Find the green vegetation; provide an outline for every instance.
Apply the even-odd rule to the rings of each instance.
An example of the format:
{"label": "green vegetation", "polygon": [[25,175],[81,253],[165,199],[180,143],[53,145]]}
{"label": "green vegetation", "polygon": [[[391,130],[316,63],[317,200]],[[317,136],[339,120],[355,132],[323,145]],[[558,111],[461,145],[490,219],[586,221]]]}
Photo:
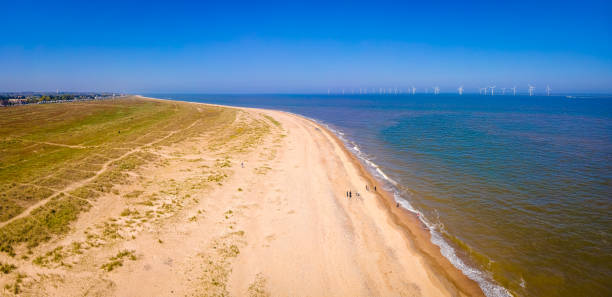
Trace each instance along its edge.
{"label": "green vegetation", "polygon": [[134,261],[138,258],[135,256],[135,252],[130,250],[123,250],[117,253],[117,255],[110,258],[110,262],[106,263],[101,266],[102,269],[109,272],[115,269],[115,268],[123,266],[123,260],[127,258],[128,259]]}
{"label": "green vegetation", "polygon": [[136,191],[133,191],[123,196],[126,198],[131,199],[137,198],[144,192],[142,191],[134,190]]}
{"label": "green vegetation", "polygon": [[231,270],[231,263],[232,259],[238,256],[240,252],[238,245],[244,245],[245,243],[242,238],[244,235],[244,231],[238,231],[236,232],[229,233],[214,240],[211,247],[215,252],[204,255],[204,263],[202,281],[202,286],[204,290],[200,295],[205,296],[229,296],[229,292],[227,290],[227,284]]}
{"label": "green vegetation", "polygon": [[212,173],[207,177],[207,181],[212,182],[222,182],[226,177],[227,179],[227,174],[221,173]]}
{"label": "green vegetation", "polygon": [[267,291],[266,286],[266,280],[264,276],[260,273],[258,273],[255,278],[255,279],[249,286],[248,291],[249,297],[265,297],[270,296],[270,293]]}
{"label": "green vegetation", "polygon": [[46,266],[50,264],[51,263],[64,263],[62,262],[66,256],[66,254],[63,249],[63,246],[60,246],[50,251],[43,255],[38,257],[33,260],[33,263],[40,266]]}
{"label": "green vegetation", "polygon": [[[15,216],[31,205],[52,195],[54,191],[62,189],[69,184],[91,177],[101,169],[103,164],[137,145],[132,143],[152,129],[162,129],[172,124],[173,107],[168,104],[161,104],[152,100],[121,100],[63,104],[22,106],[5,109],[0,109],[0,194],[1,221],[5,221]],[[127,159],[120,165],[120,169],[134,167],[134,160]]]}
{"label": "green vegetation", "polygon": [[83,253],[82,248],[83,248],[83,244],[80,242],[72,242],[71,247],[71,252],[74,254],[81,254]]}
{"label": "green vegetation", "polygon": [[[194,135],[211,127],[232,124],[236,112],[230,109],[212,108],[195,109],[188,104],[136,99],[114,100],[60,104],[19,106],[0,110],[0,225],[0,251],[14,255],[14,245],[21,243],[33,247],[55,235],[64,233],[69,230],[69,224],[90,207],[90,202],[101,194],[110,192],[114,185],[125,183],[129,177],[124,172],[135,170],[147,161],[154,160],[156,156],[146,151],[146,147],[163,144],[167,145]],[[66,195],[56,193],[77,182],[86,182]],[[33,210],[29,209],[33,204],[53,196],[44,205]],[[3,224],[26,210],[30,215]],[[130,193],[127,197],[137,197],[140,193]]]}
{"label": "green vegetation", "polygon": [[254,169],[255,173],[260,175],[264,175],[268,173],[272,168],[267,166],[263,166],[255,168]]}
{"label": "green vegetation", "polygon": [[132,210],[128,208],[127,208],[123,210],[120,215],[123,216],[137,215],[140,213],[136,210]]}
{"label": "green vegetation", "polygon": [[15,265],[6,263],[0,262],[0,272],[2,272],[4,274],[8,274],[10,273],[17,268]]}
{"label": "green vegetation", "polygon": [[264,117],[274,124],[276,126],[280,128],[282,127],[281,123],[276,120],[272,117],[267,115],[264,115]]}
{"label": "green vegetation", "polygon": [[[240,110],[175,102],[131,98],[58,104],[26,105],[0,109],[0,251],[13,256],[20,252],[19,246],[31,249],[46,241],[71,230],[71,224],[84,212],[89,210],[98,197],[110,193],[129,199],[139,199],[138,205],[151,206],[157,205],[155,197],[141,197],[142,191],[120,193],[118,185],[131,183],[143,165],[150,164],[164,167],[167,162],[156,153],[158,147],[171,145],[195,137],[206,137],[209,147],[205,148],[222,154],[247,151],[263,141],[263,137],[271,130],[267,120],[252,120],[247,117],[238,117]],[[222,183],[228,176],[231,161],[226,157],[215,161],[216,170],[205,173],[192,187],[203,187],[205,183]],[[121,238],[116,222],[109,222],[101,226],[100,241]],[[121,215],[131,221],[138,213],[127,208]],[[34,261],[49,261],[56,258],[53,254]],[[173,206],[163,204],[161,211]],[[177,195],[171,191],[163,194]]]}
{"label": "green vegetation", "polygon": [[231,163],[229,159],[225,158],[227,159],[217,159],[216,162],[216,167],[222,168],[227,167],[231,167]]}
{"label": "green vegetation", "polygon": [[51,238],[51,235],[64,233],[69,230],[68,223],[76,219],[78,214],[89,207],[88,203],[80,199],[61,194],[43,206],[33,210],[29,216],[16,220],[1,228],[0,229],[0,251],[8,253],[10,255],[15,255],[13,245],[20,243],[27,243],[28,248],[37,246],[38,244]]}
{"label": "green vegetation", "polygon": [[23,284],[23,280],[26,276],[26,275],[19,273],[17,275],[13,284],[6,284],[4,288],[9,291],[13,293],[15,295],[19,294],[22,292],[21,287],[22,282]]}

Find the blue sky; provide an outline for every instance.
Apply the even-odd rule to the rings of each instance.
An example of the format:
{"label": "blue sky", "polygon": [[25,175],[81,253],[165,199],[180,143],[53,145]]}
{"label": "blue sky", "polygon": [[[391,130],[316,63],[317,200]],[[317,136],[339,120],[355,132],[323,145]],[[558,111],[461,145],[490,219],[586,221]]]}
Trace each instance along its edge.
{"label": "blue sky", "polygon": [[0,91],[41,91],[58,89],[69,91],[262,93],[305,93],[357,88],[406,88],[413,85],[420,89],[439,85],[443,91],[454,91],[460,84],[472,91],[488,85],[526,89],[528,82],[542,91],[548,83],[556,92],[612,92],[612,6],[611,1],[581,1],[513,1],[508,3],[495,1],[343,2],[257,2],[225,1],[221,2],[153,1],[13,1],[4,3],[0,26]]}

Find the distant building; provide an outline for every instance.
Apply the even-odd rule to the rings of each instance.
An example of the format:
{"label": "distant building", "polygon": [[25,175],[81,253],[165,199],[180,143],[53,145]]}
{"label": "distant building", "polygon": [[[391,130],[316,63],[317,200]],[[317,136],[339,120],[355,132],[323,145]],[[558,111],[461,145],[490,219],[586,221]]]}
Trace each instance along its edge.
{"label": "distant building", "polygon": [[9,103],[12,105],[16,105],[27,104],[27,99],[23,99],[19,98],[19,99],[14,98],[12,99],[8,99]]}

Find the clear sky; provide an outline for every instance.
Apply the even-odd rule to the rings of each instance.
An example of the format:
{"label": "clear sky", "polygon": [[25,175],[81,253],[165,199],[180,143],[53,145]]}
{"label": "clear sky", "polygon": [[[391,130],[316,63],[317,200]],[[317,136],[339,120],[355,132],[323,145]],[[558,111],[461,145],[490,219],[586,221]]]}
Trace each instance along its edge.
{"label": "clear sky", "polygon": [[461,84],[471,91],[493,84],[502,87],[516,86],[525,90],[529,82],[542,92],[548,83],[555,92],[612,92],[612,1],[416,1],[322,2],[196,1],[33,1],[3,1],[0,17],[0,91],[46,91],[50,90],[79,91],[255,93],[278,93],[327,92],[328,88],[337,89],[393,87],[406,88],[413,85],[419,89],[439,85],[443,91],[453,91]]}

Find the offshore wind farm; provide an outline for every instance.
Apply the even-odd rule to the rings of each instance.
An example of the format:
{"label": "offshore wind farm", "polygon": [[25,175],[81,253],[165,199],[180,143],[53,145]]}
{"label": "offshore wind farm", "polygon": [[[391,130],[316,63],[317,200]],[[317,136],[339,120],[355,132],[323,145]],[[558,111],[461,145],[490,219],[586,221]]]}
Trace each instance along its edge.
{"label": "offshore wind farm", "polygon": [[[552,93],[552,88],[548,85],[545,86],[544,93],[535,93],[536,87],[528,83],[524,89],[517,88],[516,86],[510,87],[501,87],[496,91],[497,86],[493,85],[481,88],[466,89],[462,84],[455,89],[450,88],[446,90],[442,89],[438,86],[431,87],[433,95],[446,94],[455,94],[462,95],[465,93],[470,94],[491,95],[489,96],[502,95],[502,96],[509,95],[513,96],[525,94],[529,96],[542,95],[549,96],[554,95],[561,96],[566,94],[556,94]],[[369,95],[405,95],[428,94],[428,88],[426,87],[419,88],[413,86],[409,87],[375,87],[369,88],[365,87],[353,88],[327,88],[327,94],[345,94],[345,90],[350,90],[350,94]],[[512,90],[512,93],[506,94],[506,89]],[[368,89],[370,90],[368,94]]]}

